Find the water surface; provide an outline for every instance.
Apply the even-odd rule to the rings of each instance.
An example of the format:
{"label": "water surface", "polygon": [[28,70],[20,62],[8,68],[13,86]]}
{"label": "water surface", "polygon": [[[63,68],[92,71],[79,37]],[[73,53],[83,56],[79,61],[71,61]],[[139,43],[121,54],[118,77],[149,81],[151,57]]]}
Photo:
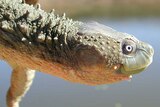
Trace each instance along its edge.
{"label": "water surface", "polygon": [[[99,22],[111,27],[119,31],[126,32],[134,35],[139,39],[146,42],[150,43],[154,47],[155,51],[154,61],[148,69],[138,75],[134,75],[132,81],[125,81],[114,84],[95,87],[91,86],[82,85],[68,82],[58,78],[45,74],[38,72],[31,88],[21,103],[21,107],[159,107],[160,103],[160,82],[159,84],[160,78],[160,24],[160,20],[152,18],[153,19],[136,19],[114,20],[98,20]],[[10,77],[11,73],[11,69],[8,64],[1,60],[0,65],[0,107],[5,107],[5,98],[6,92],[9,86]]]}

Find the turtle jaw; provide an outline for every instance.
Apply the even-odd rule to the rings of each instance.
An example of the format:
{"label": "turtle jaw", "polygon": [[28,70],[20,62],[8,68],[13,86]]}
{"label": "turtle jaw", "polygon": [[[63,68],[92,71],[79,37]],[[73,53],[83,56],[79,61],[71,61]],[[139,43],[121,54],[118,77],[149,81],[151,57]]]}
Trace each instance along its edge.
{"label": "turtle jaw", "polygon": [[145,70],[147,68],[142,68],[134,70],[128,71],[126,71],[124,67],[121,67],[120,72],[127,75],[131,75],[139,73]]}
{"label": "turtle jaw", "polygon": [[124,74],[130,75],[139,73],[143,71],[152,63],[153,59],[154,50],[153,50],[152,46],[146,43],[142,42],[137,46],[137,52],[135,56],[131,57],[127,57],[123,60],[123,64],[120,69],[120,72]]}

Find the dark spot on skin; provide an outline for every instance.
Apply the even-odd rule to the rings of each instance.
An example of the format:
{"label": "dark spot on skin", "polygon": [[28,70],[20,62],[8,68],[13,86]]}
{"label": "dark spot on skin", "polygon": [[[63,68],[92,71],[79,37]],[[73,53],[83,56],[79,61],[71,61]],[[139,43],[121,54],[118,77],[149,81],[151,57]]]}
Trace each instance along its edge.
{"label": "dark spot on skin", "polygon": [[80,40],[83,38],[81,37],[76,38],[79,40]]}
{"label": "dark spot on skin", "polygon": [[120,43],[118,40],[117,43]]}
{"label": "dark spot on skin", "polygon": [[80,36],[85,35],[81,32],[77,32],[78,35]]}
{"label": "dark spot on skin", "polygon": [[101,36],[97,37],[100,39],[103,37]]}
{"label": "dark spot on skin", "polygon": [[91,36],[92,39],[95,37]]}
{"label": "dark spot on skin", "polygon": [[110,41],[105,42],[108,44],[110,44]]}
{"label": "dark spot on skin", "polygon": [[91,39],[88,39],[88,41],[91,41]]}
{"label": "dark spot on skin", "polygon": [[85,35],[84,39],[88,39],[87,35],[86,37]]}
{"label": "dark spot on skin", "polygon": [[97,40],[98,39],[94,39],[95,43]]}

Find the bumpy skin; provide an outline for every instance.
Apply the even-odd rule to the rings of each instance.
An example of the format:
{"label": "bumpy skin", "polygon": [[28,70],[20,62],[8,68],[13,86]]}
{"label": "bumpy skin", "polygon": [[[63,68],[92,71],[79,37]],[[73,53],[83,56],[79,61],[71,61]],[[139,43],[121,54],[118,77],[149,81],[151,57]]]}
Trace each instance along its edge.
{"label": "bumpy skin", "polygon": [[135,37],[125,33],[118,32],[110,28],[95,22],[85,23],[77,21],[73,21],[65,17],[65,14],[62,16],[55,15],[53,9],[49,14],[40,9],[40,5],[37,5],[34,7],[26,4],[20,0],[1,0],[0,3],[0,58],[7,61],[11,65],[13,69],[11,84],[10,88],[7,95],[7,103],[8,107],[19,107],[19,103],[22,97],[27,91],[30,86],[34,76],[34,70],[40,71],[45,73],[59,77],[69,81],[85,84],[92,85],[106,84],[120,81],[129,79],[130,75],[140,72],[150,65],[152,61],[153,53],[153,48],[149,45],[136,39]]}
{"label": "bumpy skin", "polygon": [[[123,77],[129,77],[122,74],[114,74],[114,66],[119,67],[121,63],[122,59],[119,53],[120,53],[119,43],[117,43],[116,39],[106,36],[100,33],[98,34],[94,33],[86,34],[84,29],[88,29],[85,23],[74,21],[65,17],[65,14],[61,17],[54,14],[54,11],[51,11],[51,13],[47,13],[42,10],[37,5],[37,8],[24,4],[25,3],[10,2],[7,4],[2,1],[0,13],[1,13],[1,19],[0,23],[1,29],[1,37],[0,39],[1,43],[1,47],[4,52],[0,52],[3,59],[8,61],[12,67],[19,65],[24,66],[28,68],[37,70],[48,73],[56,76],[58,71],[58,76],[63,78],[74,82],[78,82],[88,84],[99,84],[110,83],[118,81],[123,79]],[[53,65],[49,68],[55,67],[53,71],[45,70],[41,68],[36,66],[30,67],[31,61],[34,62],[35,58],[51,63]],[[16,65],[12,60],[17,56],[16,53],[23,54],[21,57],[16,59]],[[30,64],[29,61],[23,61],[23,65],[21,65],[22,61],[20,60],[24,60],[25,56],[30,57]],[[98,72],[102,72],[102,75],[97,75]],[[63,75],[60,74],[66,72],[68,73]],[[105,45],[107,41],[110,45]],[[57,67],[63,70],[55,69]],[[15,52],[7,52],[10,50]],[[58,70],[57,72],[53,72],[56,70]],[[40,61],[35,61],[38,63]],[[46,66],[48,64],[43,64]]]}

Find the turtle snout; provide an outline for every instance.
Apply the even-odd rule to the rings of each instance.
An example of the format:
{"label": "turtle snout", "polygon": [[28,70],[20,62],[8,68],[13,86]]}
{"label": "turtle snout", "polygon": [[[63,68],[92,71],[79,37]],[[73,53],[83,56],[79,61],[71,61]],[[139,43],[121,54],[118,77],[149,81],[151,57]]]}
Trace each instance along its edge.
{"label": "turtle snout", "polygon": [[154,52],[154,49],[153,48],[150,44],[143,42],[142,41],[138,47],[138,49],[145,51],[148,55],[153,56]]}
{"label": "turtle snout", "polygon": [[149,44],[146,44],[145,48],[147,53],[151,56],[153,56],[154,52],[154,51],[153,47]]}
{"label": "turtle snout", "polygon": [[146,54],[143,55],[148,56],[148,58],[146,57],[148,59],[145,59],[149,61],[147,61],[148,63],[148,65],[146,64],[148,66],[152,63],[153,59],[154,51],[153,47],[149,44],[147,43],[143,43],[142,41],[142,47],[141,48]]}

